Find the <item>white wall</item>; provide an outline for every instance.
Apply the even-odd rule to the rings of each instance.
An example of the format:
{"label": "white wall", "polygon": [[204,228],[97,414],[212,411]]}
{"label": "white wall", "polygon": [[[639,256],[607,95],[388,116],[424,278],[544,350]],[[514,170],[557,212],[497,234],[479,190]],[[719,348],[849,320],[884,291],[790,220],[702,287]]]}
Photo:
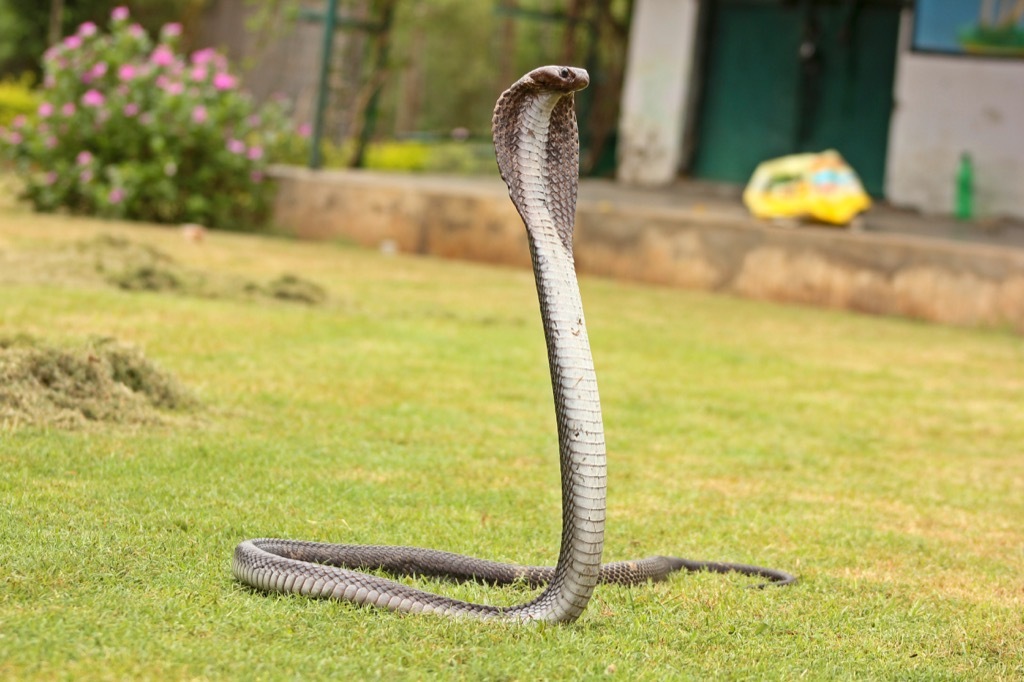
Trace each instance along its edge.
{"label": "white wall", "polygon": [[680,164],[683,132],[686,128],[686,110],[694,77],[693,73],[698,19],[699,0],[636,0],[633,13],[620,113],[617,176],[620,181],[631,184],[652,185],[668,184],[676,178]]}
{"label": "white wall", "polygon": [[886,196],[894,204],[915,208],[927,213],[952,213],[954,205],[956,174],[961,154],[969,151],[974,162],[975,210],[978,216],[1006,214],[1024,218],[1024,60],[957,57],[910,52],[911,12],[904,12],[895,86],[895,108],[891,123],[887,163]]}

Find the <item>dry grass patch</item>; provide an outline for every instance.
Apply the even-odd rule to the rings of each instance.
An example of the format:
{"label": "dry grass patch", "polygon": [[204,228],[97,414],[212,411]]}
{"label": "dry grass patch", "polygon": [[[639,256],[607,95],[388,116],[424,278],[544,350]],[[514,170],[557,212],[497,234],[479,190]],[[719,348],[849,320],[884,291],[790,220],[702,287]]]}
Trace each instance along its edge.
{"label": "dry grass patch", "polygon": [[29,336],[0,338],[0,426],[9,428],[26,425],[72,427],[98,421],[130,423],[160,422],[167,412],[182,411],[197,406],[197,401],[181,383],[147,359],[141,351],[109,339],[96,339],[74,346],[53,345]]}
{"label": "dry grass patch", "polygon": [[11,249],[0,251],[0,263],[3,267],[3,280],[44,284],[87,284],[112,286],[125,291],[144,292],[160,292],[205,298],[255,300],[271,300],[310,305],[324,304],[329,298],[325,287],[289,272],[264,281],[223,272],[184,265],[165,251],[153,245],[118,235],[100,234],[62,245],[50,245],[36,249]]}

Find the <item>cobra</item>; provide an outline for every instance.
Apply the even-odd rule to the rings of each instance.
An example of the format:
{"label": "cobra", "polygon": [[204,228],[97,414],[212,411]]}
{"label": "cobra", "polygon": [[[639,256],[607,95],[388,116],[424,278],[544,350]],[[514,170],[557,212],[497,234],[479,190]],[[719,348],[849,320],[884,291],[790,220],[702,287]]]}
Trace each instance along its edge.
{"label": "cobra", "polygon": [[[774,584],[789,584],[796,579],[786,572],[749,565],[658,556],[601,565],[606,515],[606,452],[598,389],[574,264],[572,243],[578,182],[579,145],[573,94],[590,84],[585,69],[549,65],[527,73],[499,97],[493,116],[493,133],[499,170],[526,228],[546,341],[557,424],[562,488],[562,535],[555,568],[503,564],[435,550],[401,546],[345,545],[274,539],[252,539],[236,546],[232,572],[239,581],[261,590],[336,599],[403,612],[520,621],[574,622],[584,611],[598,582],[632,585],[662,579],[678,569],[736,572],[764,578]],[[431,576],[505,584],[517,581],[544,588],[531,602],[509,607],[475,604],[433,594],[367,572],[378,569],[391,574]]]}

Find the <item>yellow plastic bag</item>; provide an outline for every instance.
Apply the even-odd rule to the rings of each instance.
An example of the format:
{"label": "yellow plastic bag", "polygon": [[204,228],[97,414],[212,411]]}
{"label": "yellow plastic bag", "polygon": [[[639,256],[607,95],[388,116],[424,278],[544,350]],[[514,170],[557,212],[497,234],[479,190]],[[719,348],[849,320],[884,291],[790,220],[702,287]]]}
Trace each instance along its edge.
{"label": "yellow plastic bag", "polygon": [[855,172],[834,149],[822,152],[786,156],[760,163],[743,193],[743,201],[753,215],[763,218],[794,217],[809,217],[828,224],[845,226],[857,215],[871,206],[871,202]]}

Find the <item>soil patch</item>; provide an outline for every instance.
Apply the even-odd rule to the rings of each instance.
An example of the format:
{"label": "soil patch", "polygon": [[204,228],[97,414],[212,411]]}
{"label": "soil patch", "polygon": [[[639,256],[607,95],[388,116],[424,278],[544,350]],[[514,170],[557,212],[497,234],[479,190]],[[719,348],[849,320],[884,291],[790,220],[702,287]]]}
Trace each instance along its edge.
{"label": "soil patch", "polygon": [[147,359],[141,351],[109,339],[94,339],[77,346],[55,346],[29,336],[0,337],[0,426],[36,425],[70,427],[80,426],[90,422],[150,423],[163,421],[169,412],[189,410],[198,406],[198,401],[179,381]]}

